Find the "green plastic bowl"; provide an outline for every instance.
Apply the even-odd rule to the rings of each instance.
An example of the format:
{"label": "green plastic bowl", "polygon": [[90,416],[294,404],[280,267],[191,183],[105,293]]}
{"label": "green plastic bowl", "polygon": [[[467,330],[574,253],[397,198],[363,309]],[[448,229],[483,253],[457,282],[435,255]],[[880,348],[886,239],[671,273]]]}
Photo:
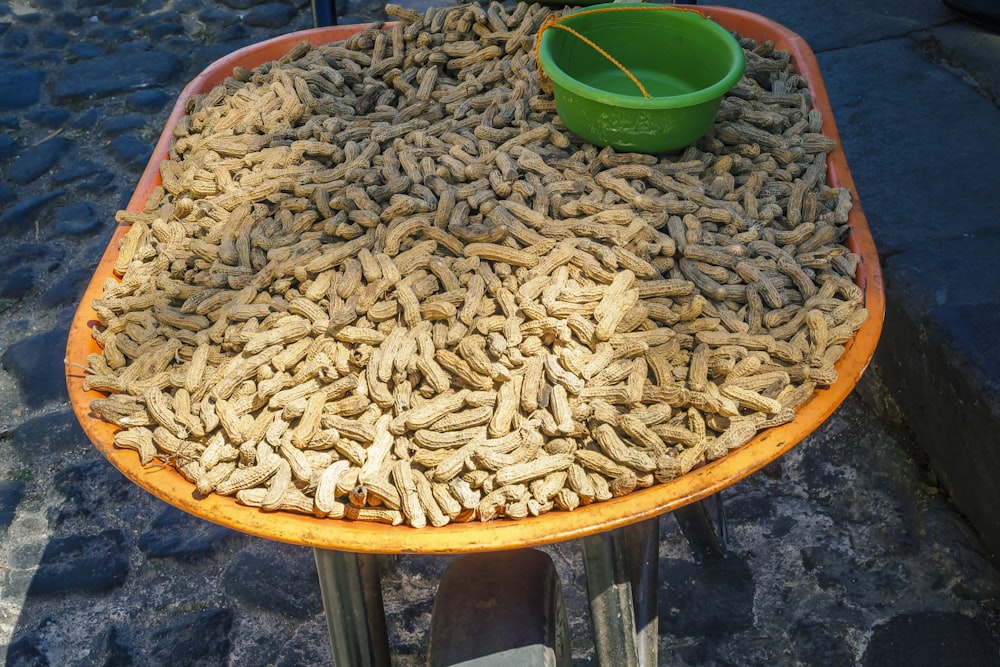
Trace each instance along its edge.
{"label": "green plastic bowl", "polygon": [[[726,29],[697,12],[636,3],[599,4],[574,11],[558,21],[591,41],[620,63],[642,83],[651,97],[646,99],[637,85],[605,56],[571,32],[551,26],[541,36],[538,53],[541,70],[552,82],[557,111],[566,127],[581,138],[597,146],[608,146],[627,152],[658,153],[682,149],[706,135],[717,113],[724,94],[740,80],[746,63],[741,45]],[[611,7],[616,11],[587,13]]]}

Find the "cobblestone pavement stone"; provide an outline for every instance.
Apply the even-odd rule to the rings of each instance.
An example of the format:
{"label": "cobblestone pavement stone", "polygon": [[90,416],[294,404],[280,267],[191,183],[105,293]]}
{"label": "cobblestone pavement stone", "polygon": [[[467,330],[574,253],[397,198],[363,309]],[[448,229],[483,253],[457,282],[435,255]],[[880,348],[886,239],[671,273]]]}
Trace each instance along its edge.
{"label": "cobblestone pavement stone", "polygon": [[[173,665],[329,665],[331,657],[312,555],[306,548],[260,540],[187,516],[133,486],[90,447],[67,403],[62,368],[66,331],[77,301],[114,227],[114,212],[125,205],[177,94],[204,66],[238,47],[311,25],[310,6],[301,0],[9,0],[0,4],[0,374],[0,653],[8,666]],[[822,427],[784,459],[722,493],[730,521],[730,555],[719,562],[697,563],[670,516],[661,518],[661,665],[997,665],[1000,572],[936,482],[906,429],[886,421],[855,393]],[[423,665],[433,593],[448,557],[400,557],[385,560],[384,584],[394,664]],[[553,555],[567,596],[575,665],[594,663],[578,545],[567,543],[545,548]],[[340,6],[341,23],[381,19],[381,3],[349,2]],[[422,9],[424,0],[402,3]]]}

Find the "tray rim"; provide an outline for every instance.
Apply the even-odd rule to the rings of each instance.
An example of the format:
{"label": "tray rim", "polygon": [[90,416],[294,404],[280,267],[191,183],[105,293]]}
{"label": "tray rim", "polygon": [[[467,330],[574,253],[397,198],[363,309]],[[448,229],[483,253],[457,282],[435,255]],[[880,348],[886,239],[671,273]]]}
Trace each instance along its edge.
{"label": "tray rim", "polygon": [[[814,105],[822,111],[824,133],[837,141],[837,148],[828,155],[828,185],[850,189],[854,201],[848,222],[851,232],[847,245],[860,256],[857,284],[863,289],[869,318],[851,340],[836,367],[840,378],[833,385],[819,390],[799,410],[795,421],[762,432],[742,448],[670,482],[635,491],[626,496],[584,506],[571,512],[555,511],[522,520],[501,519],[490,522],[453,523],[443,527],[414,528],[348,520],[323,519],[289,512],[266,513],[237,503],[234,498],[216,495],[196,497],[193,486],[170,467],[141,467],[134,451],[116,449],[111,442],[117,428],[91,414],[88,403],[102,394],[82,391],[83,372],[67,363],[66,376],[71,405],[84,432],[101,454],[131,481],[162,500],[200,518],[246,533],[291,544],[361,553],[390,553],[451,554],[533,547],[583,537],[642,521],[714,494],[776,460],[821,425],[846,398],[870,362],[878,342],[884,318],[884,290],[878,256],[845,155],[816,58],[805,40],[781,24],[753,12],[725,7],[699,6],[699,10],[728,28],[757,41],[773,40],[777,48],[788,51],[800,75],[808,81]],[[141,212],[150,193],[159,183],[159,162],[167,156],[172,129],[185,113],[185,102],[194,95],[209,90],[229,75],[236,64],[249,68],[277,58],[302,40],[317,45],[340,40],[372,24],[357,24],[311,29],[290,33],[244,47],[213,62],[182,89],[126,209]],[[128,224],[122,222],[113,233],[71,323],[66,350],[68,362],[83,362],[89,353],[100,351],[89,330],[97,318],[90,303],[100,296]]]}

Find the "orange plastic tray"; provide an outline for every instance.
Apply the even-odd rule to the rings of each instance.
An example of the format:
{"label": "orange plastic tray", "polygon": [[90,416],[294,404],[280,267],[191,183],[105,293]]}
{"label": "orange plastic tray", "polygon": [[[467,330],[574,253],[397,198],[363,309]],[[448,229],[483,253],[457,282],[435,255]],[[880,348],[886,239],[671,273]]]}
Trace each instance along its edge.
{"label": "orange plastic tray", "polygon": [[[82,428],[98,450],[130,480],[166,502],[199,517],[250,534],[294,544],[362,553],[459,553],[520,548],[578,538],[638,522],[681,507],[720,491],[778,458],[823,423],[851,391],[873,355],[881,331],[884,312],[883,284],[877,254],[845,157],[839,147],[829,155],[829,186],[850,188],[855,201],[848,220],[851,231],[848,244],[861,258],[857,280],[865,295],[869,319],[851,341],[837,366],[839,381],[817,392],[788,424],[764,431],[743,447],[670,483],[658,484],[622,497],[581,507],[571,512],[556,511],[518,521],[505,519],[486,523],[476,522],[418,529],[372,523],[325,519],[285,512],[268,513],[238,504],[233,498],[213,495],[206,498],[196,497],[193,486],[171,468],[141,467],[134,452],[113,447],[114,426],[92,415],[88,404],[100,394],[82,391],[83,372],[67,365],[67,381],[70,399]],[[212,64],[184,88],[168,119],[160,139],[128,205],[128,210],[142,210],[149,194],[160,182],[157,164],[166,157],[172,129],[184,113],[185,100],[210,90],[239,66],[250,68],[280,57],[302,40],[317,45],[344,39],[365,26],[353,25],[313,29],[292,33],[240,49]],[[704,6],[699,9],[724,26],[757,41],[772,40],[779,49],[789,51],[799,73],[808,81],[815,103],[823,113],[825,134],[839,141],[828,97],[813,53],[803,38],[765,17],[737,9]],[[88,354],[100,351],[90,332],[98,319],[90,304],[102,294],[104,280],[111,276],[119,242],[128,226],[120,225],[112,237],[72,322],[67,345],[68,360],[83,364]]]}

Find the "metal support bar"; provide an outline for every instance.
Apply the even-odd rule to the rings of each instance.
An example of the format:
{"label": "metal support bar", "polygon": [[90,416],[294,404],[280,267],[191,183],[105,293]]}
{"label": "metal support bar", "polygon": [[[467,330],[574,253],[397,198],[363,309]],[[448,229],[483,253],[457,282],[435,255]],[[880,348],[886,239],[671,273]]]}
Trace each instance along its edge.
{"label": "metal support bar", "polygon": [[638,658],[637,667],[656,667],[658,663],[658,629],[659,547],[659,517],[625,527],[625,537],[629,575],[631,586],[636,629]]}
{"label": "metal support bar", "polygon": [[333,26],[337,25],[337,19],[336,0],[312,0],[312,7],[314,27],[320,27]]}
{"label": "metal support bar", "polygon": [[631,586],[627,565],[627,557],[623,530],[619,529],[586,537],[580,539],[591,617],[597,664],[603,667],[613,667],[638,664],[638,656]]}
{"label": "metal support bar", "polygon": [[723,505],[717,494],[685,506],[673,512],[682,532],[687,539],[698,562],[725,557],[728,540],[728,530]]}
{"label": "metal support bar", "polygon": [[390,666],[391,662],[385,611],[382,593],[381,572],[386,565],[385,557],[378,555],[357,555],[370,637],[375,663],[380,666]]}
{"label": "metal support bar", "polygon": [[376,556],[314,548],[314,554],[331,644],[334,664],[355,667],[388,667],[390,663],[388,642]]}

